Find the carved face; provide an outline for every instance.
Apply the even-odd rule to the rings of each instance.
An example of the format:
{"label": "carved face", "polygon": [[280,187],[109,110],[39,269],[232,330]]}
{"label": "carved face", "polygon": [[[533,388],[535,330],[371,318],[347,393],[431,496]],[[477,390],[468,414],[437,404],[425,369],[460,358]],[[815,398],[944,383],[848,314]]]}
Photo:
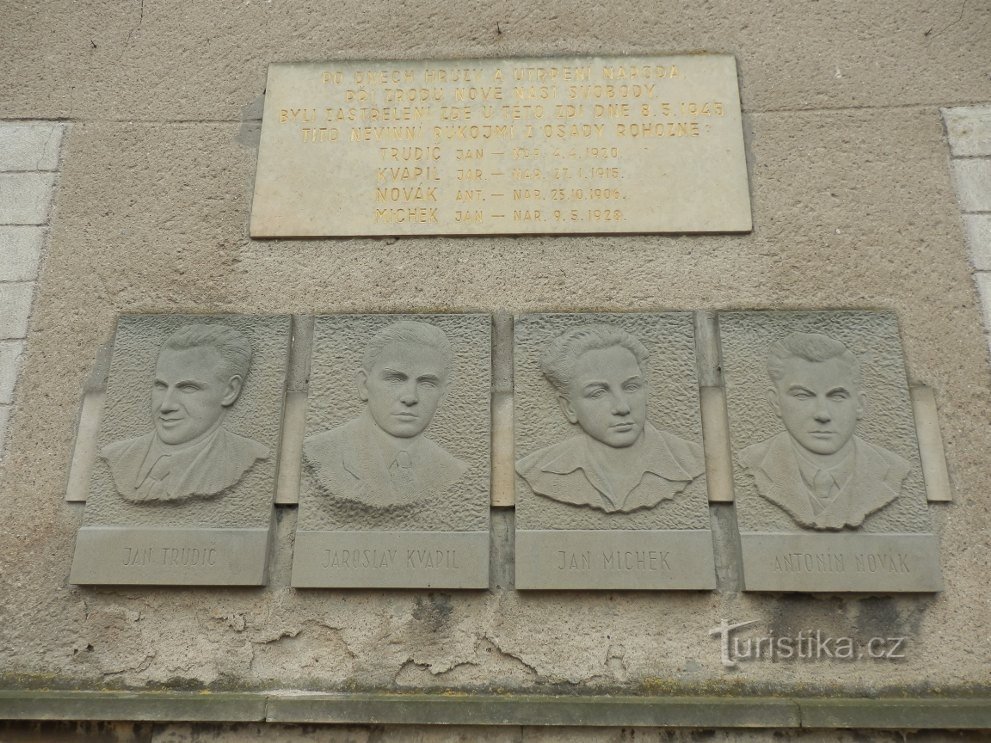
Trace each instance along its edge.
{"label": "carved face", "polygon": [[182,350],[164,349],[159,353],[152,393],[152,411],[155,428],[161,441],[171,445],[190,443],[212,431],[221,419],[227,407],[233,404],[241,390],[242,380],[240,376],[225,377],[223,373],[224,367],[222,356],[209,345]]}
{"label": "carved face", "polygon": [[570,422],[579,424],[586,434],[610,447],[621,448],[634,444],[642,434],[646,419],[647,383],[632,352],[620,346],[588,351],[578,357],[566,396],[560,398],[563,411]]}
{"label": "carved face", "polygon": [[360,398],[366,401],[372,418],[383,431],[398,438],[409,438],[421,434],[430,423],[446,391],[447,370],[437,352],[430,347],[408,343],[394,343],[385,347],[377,358],[370,372],[358,371],[358,385]]}
{"label": "carved face", "polygon": [[793,357],[784,361],[782,377],[771,391],[771,404],[796,442],[813,454],[830,455],[839,452],[853,436],[857,423],[864,413],[864,395],[860,392],[850,365],[836,357],[822,362],[812,362]]}

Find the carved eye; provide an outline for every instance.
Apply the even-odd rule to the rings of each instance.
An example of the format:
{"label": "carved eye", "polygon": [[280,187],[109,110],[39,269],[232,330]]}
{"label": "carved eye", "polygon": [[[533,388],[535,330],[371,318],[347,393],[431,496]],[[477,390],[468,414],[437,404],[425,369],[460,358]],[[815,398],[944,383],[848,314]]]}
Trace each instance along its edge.
{"label": "carved eye", "polygon": [[187,393],[198,391],[201,388],[197,385],[192,383],[184,383],[178,386],[180,391]]}
{"label": "carved eye", "polygon": [[839,401],[849,399],[849,394],[845,391],[834,391],[836,392],[831,392],[828,396],[830,400]]}
{"label": "carved eye", "polygon": [[641,383],[637,382],[630,382],[623,386],[625,391],[632,392],[639,390],[642,386]]}
{"label": "carved eye", "polygon": [[600,398],[605,394],[605,390],[601,388],[597,388],[587,393],[587,397],[595,399]]}

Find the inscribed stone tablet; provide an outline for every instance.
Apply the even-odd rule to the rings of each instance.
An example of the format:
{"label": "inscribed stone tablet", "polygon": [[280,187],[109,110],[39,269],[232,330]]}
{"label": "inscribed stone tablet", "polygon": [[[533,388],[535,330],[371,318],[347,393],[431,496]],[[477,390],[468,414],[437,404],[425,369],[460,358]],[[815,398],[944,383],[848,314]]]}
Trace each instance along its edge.
{"label": "inscribed stone tablet", "polygon": [[736,508],[742,544],[745,589],[755,591],[847,591],[922,592],[941,590],[937,539],[932,533],[896,317],[890,312],[780,312],[719,313],[719,327],[734,466]]}
{"label": "inscribed stone tablet", "polygon": [[750,231],[751,218],[735,59],[727,55],[439,61],[379,61],[273,64],[269,69],[250,230],[252,237],[387,235]]}
{"label": "inscribed stone tablet", "polygon": [[106,394],[106,406],[99,435],[100,454],[93,470],[91,489],[77,539],[70,580],[74,584],[203,585],[261,585],[265,584],[276,458],[279,442],[289,339],[290,317],[204,316],[121,316],[116,331]]}
{"label": "inscribed stone tablet", "polygon": [[454,315],[340,315],[317,317],[314,326],[299,515],[293,560],[292,585],[298,587],[481,588],[488,587],[490,442],[490,316],[477,314]]}
{"label": "inscribed stone tablet", "polygon": [[515,324],[516,586],[521,589],[711,589],[715,587],[713,550],[705,481],[693,321],[691,312],[651,314],[536,314],[519,317]]}

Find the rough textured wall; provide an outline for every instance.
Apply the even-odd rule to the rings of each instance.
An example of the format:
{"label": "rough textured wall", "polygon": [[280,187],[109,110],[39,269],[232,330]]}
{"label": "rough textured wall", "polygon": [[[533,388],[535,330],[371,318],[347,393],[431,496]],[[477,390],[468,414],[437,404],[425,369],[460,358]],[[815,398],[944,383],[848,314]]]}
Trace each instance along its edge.
{"label": "rough textured wall", "polygon": [[[672,688],[876,691],[882,687],[945,690],[987,683],[991,651],[986,640],[991,521],[987,423],[991,404],[986,352],[938,107],[990,100],[991,14],[978,2],[644,4],[625,2],[343,2],[172,3],[8,3],[0,33],[0,119],[68,119],[61,178],[2,470],[3,527],[0,535],[0,672],[6,684],[382,687],[603,688],[661,691]],[[522,595],[509,590],[504,515],[494,520],[497,568],[490,592],[295,591],[287,587],[294,509],[280,509],[271,585],[261,590],[79,589],[65,582],[82,508],[62,502],[81,388],[118,312],[240,313],[694,309],[699,308],[884,308],[899,316],[910,378],[935,388],[956,502],[931,508],[941,544],[946,590],[938,596],[887,598],[748,596],[727,589],[719,593]],[[684,50],[726,51],[738,57],[755,226],[750,235],[251,241],[247,229],[266,63],[310,59],[673,52]],[[910,637],[903,661],[746,662],[728,673],[708,630],[722,620],[754,619],[780,635],[813,626],[833,635]]]}

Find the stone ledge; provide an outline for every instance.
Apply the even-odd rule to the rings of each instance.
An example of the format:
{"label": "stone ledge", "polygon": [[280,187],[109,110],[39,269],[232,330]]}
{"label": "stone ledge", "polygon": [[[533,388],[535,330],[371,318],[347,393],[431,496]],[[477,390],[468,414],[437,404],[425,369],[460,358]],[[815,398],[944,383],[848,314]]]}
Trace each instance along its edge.
{"label": "stone ledge", "polygon": [[938,698],[900,698],[896,699],[803,699],[798,701],[801,712],[801,726],[807,728],[863,728],[888,729],[991,729],[991,699],[983,698],[966,699]]}
{"label": "stone ledge", "polygon": [[284,723],[327,723],[517,725],[687,727],[798,727],[800,723],[799,711],[793,701],[786,699],[758,698],[668,697],[596,697],[531,695],[493,696],[447,696],[420,694],[342,694],[269,698],[268,721]]}
{"label": "stone ledge", "polygon": [[263,694],[165,692],[24,691],[0,691],[0,720],[72,720],[192,722],[240,722],[265,720],[267,697]]}
{"label": "stone ledge", "polygon": [[356,724],[613,726],[632,727],[723,728],[991,729],[991,698],[887,698],[879,699],[768,697],[652,697],[622,696],[396,694],[392,693],[288,694],[261,693],[40,691],[0,691],[0,720],[73,720],[191,722],[246,722]]}

